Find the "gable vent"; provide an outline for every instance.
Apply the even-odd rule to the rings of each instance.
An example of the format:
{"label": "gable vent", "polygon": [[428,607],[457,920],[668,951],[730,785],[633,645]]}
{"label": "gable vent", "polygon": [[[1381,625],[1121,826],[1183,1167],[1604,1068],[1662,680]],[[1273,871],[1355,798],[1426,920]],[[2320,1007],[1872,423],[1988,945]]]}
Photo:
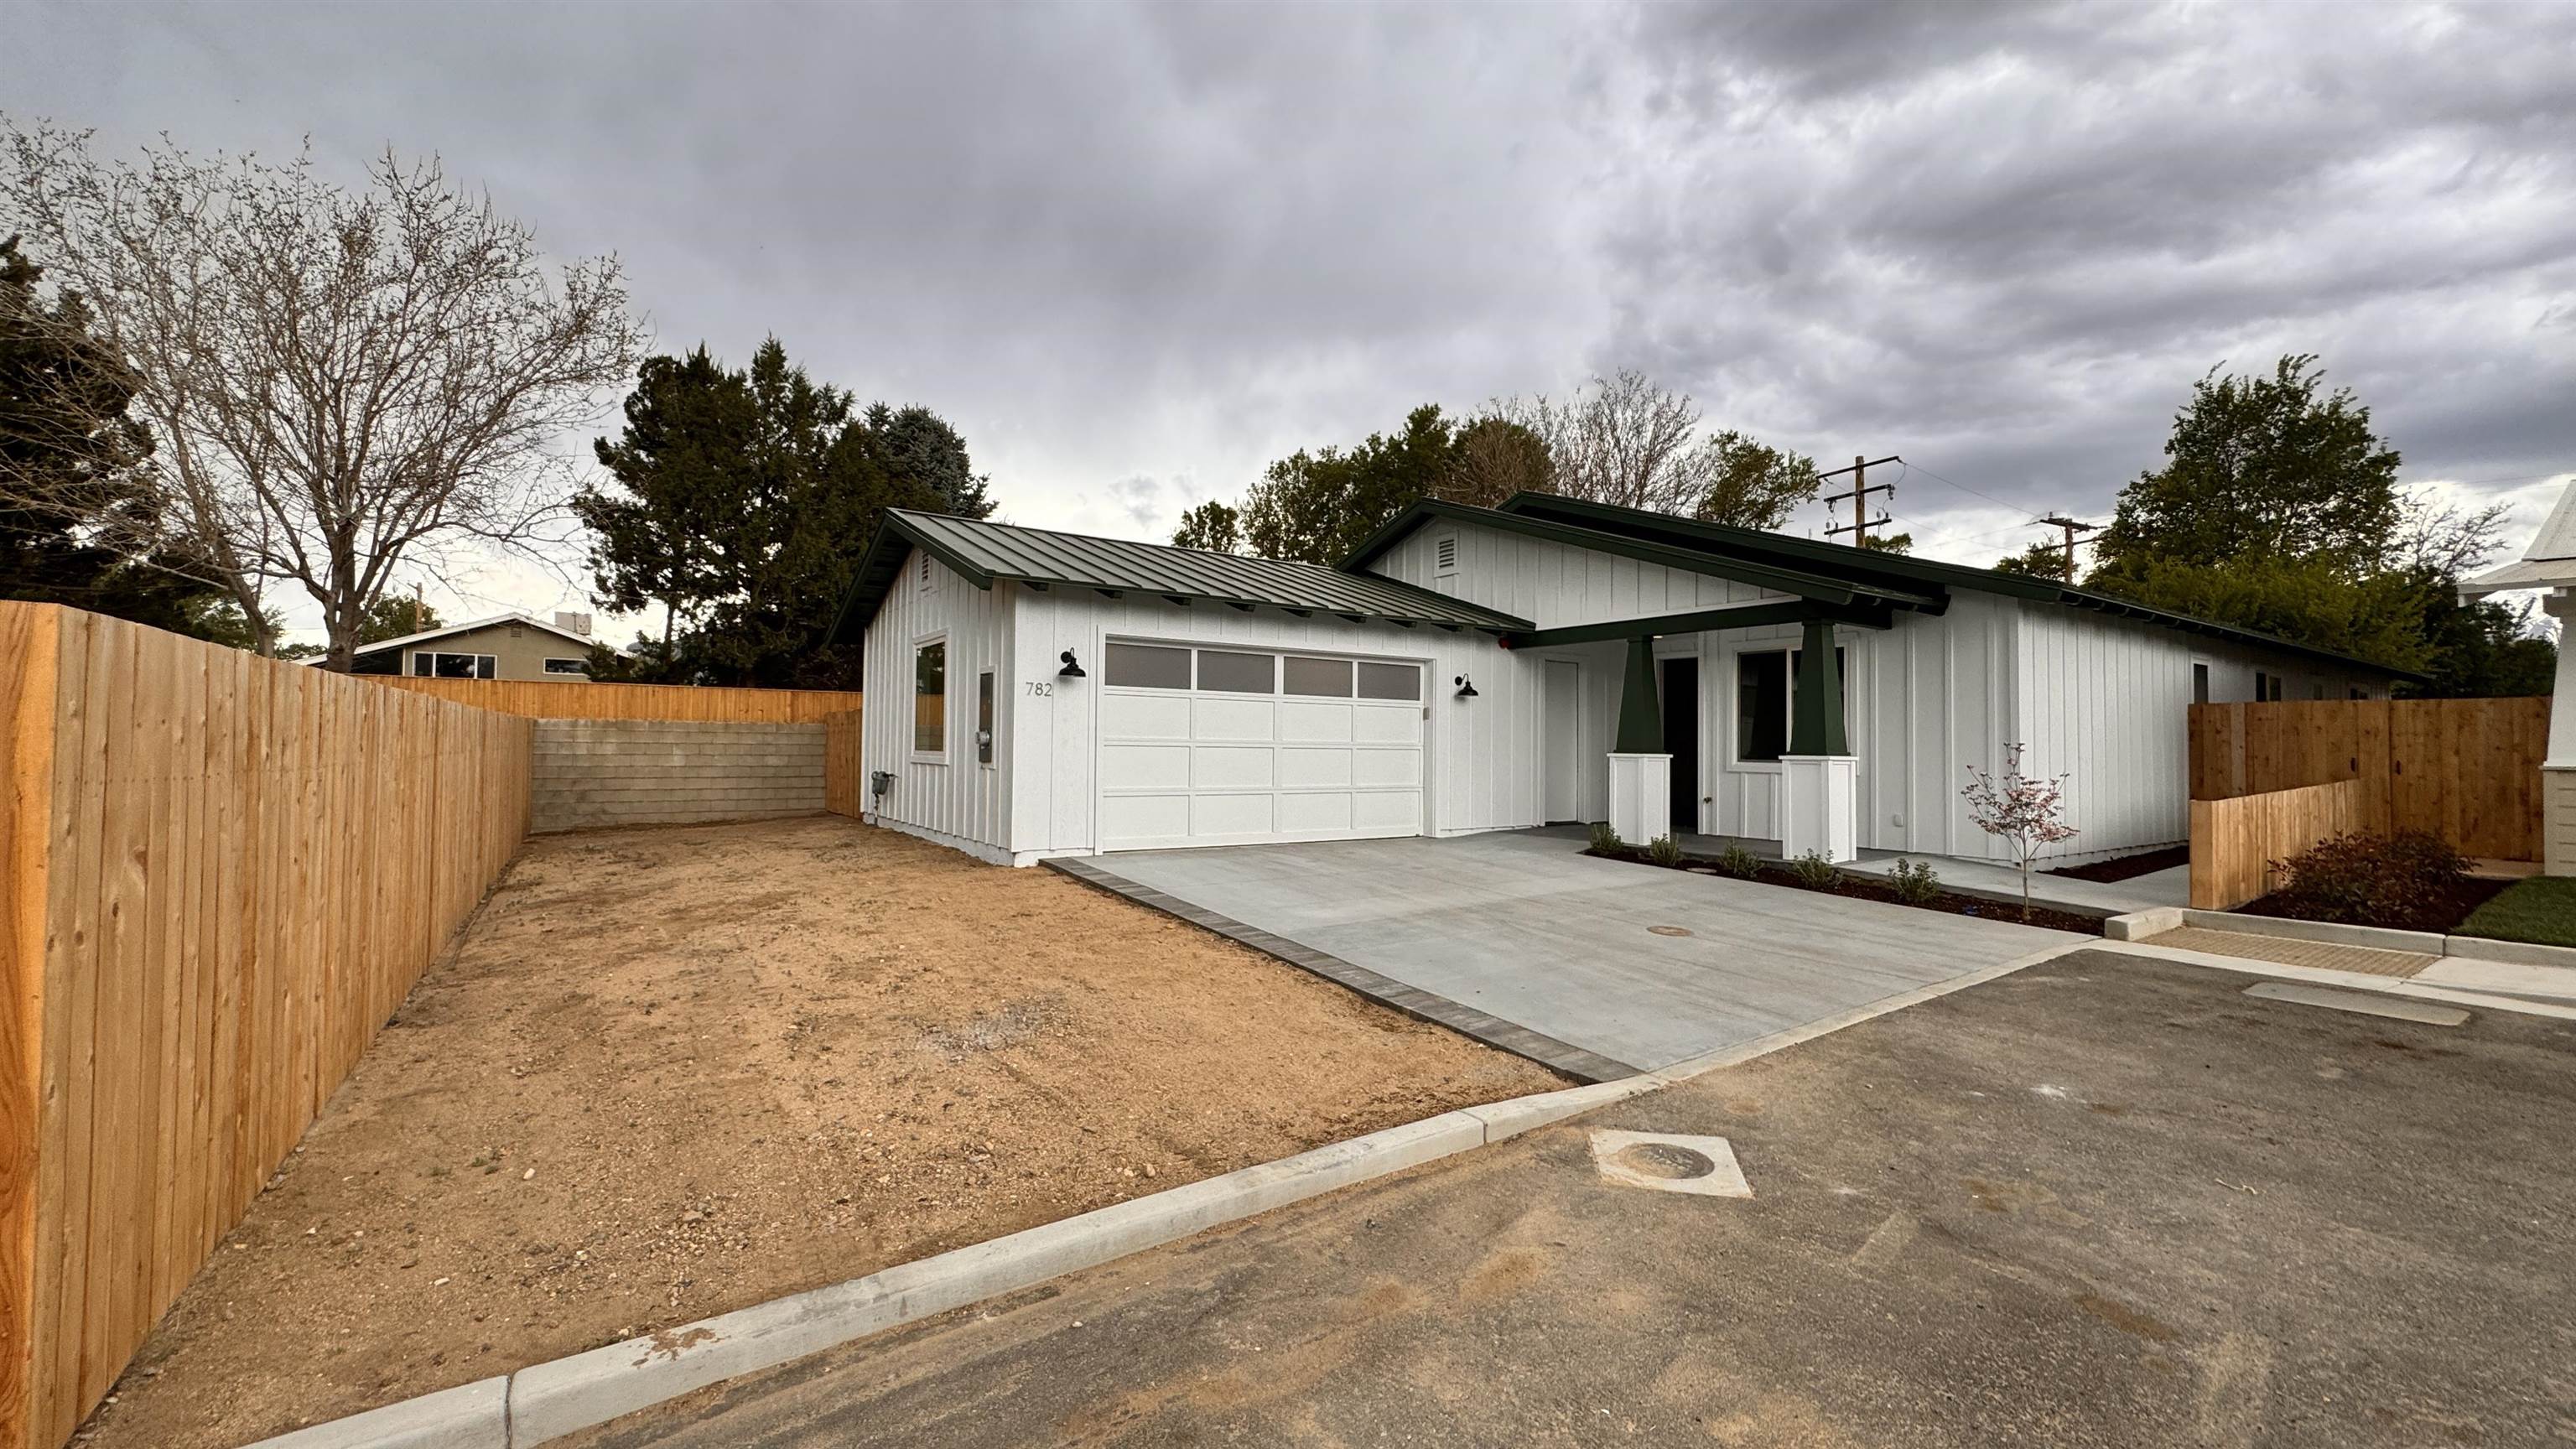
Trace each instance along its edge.
{"label": "gable vent", "polygon": [[926,588],[931,582],[931,557],[925,552],[920,556],[919,567],[919,583]]}
{"label": "gable vent", "polygon": [[1436,562],[1436,571],[1443,574],[1454,573],[1457,565],[1457,540],[1455,536],[1446,536],[1437,539],[1435,544]]}

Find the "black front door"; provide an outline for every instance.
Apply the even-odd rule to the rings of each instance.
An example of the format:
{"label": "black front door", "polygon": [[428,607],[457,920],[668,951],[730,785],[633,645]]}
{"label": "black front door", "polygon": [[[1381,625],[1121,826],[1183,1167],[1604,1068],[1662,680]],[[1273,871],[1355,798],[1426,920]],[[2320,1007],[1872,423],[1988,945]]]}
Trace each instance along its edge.
{"label": "black front door", "polygon": [[1700,794],[1698,659],[1678,656],[1661,661],[1661,700],[1664,746],[1671,756],[1670,787],[1671,829],[1676,835],[1698,831]]}

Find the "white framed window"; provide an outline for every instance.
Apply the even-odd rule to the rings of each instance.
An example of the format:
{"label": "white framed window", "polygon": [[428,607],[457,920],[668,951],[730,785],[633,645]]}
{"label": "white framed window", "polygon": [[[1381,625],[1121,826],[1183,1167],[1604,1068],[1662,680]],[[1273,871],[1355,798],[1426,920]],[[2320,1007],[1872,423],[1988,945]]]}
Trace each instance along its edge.
{"label": "white framed window", "polygon": [[913,758],[918,761],[944,763],[946,754],[947,639],[943,636],[935,636],[915,642],[913,733]]}
{"label": "white framed window", "polygon": [[[1782,756],[1788,753],[1795,705],[1797,663],[1802,650],[1783,647],[1770,649],[1748,648],[1735,653],[1735,735],[1730,768],[1776,769]],[[1836,675],[1842,683],[1844,724],[1848,735],[1851,715],[1847,646],[1835,646]]]}
{"label": "white framed window", "polygon": [[2193,660],[2191,666],[2192,690],[2192,703],[2211,703],[2211,664],[2204,660]]}
{"label": "white framed window", "polygon": [[410,652],[411,674],[417,677],[490,679],[497,678],[497,660],[495,655],[456,651],[416,650]]}
{"label": "white framed window", "polygon": [[558,675],[587,676],[587,660],[579,658],[568,658],[548,657],[543,664],[544,672],[549,675]]}

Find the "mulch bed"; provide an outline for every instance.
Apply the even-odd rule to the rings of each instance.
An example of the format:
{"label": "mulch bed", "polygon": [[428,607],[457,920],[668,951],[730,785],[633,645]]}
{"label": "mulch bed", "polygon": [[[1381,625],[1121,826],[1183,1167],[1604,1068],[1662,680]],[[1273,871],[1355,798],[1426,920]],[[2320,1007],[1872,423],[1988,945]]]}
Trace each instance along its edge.
{"label": "mulch bed", "polygon": [[[2460,881],[2435,902],[2414,911],[2390,914],[2357,923],[2375,927],[2448,934],[2456,930],[2479,907],[2517,882],[2507,879],[2472,877]],[[2281,919],[2318,919],[2296,909],[2277,892],[2237,907],[2235,913]]]}
{"label": "mulch bed", "polygon": [[[1924,902],[1901,901],[1891,886],[1878,878],[1841,873],[1827,894],[2023,924],[2022,905],[1940,891]],[[2096,936],[2102,934],[2104,917],[2054,909],[2033,903],[2026,924]],[[1765,865],[1751,878],[1761,883],[1801,890],[1815,890],[1785,867]],[[1698,874],[1735,878],[1705,857],[1685,855],[1677,869]],[[1605,852],[1587,849],[1586,854],[1648,866],[1659,864],[1643,851]]]}
{"label": "mulch bed", "polygon": [[2091,863],[2048,870],[2045,874],[2097,883],[2116,883],[2189,863],[2189,846],[2185,844]]}

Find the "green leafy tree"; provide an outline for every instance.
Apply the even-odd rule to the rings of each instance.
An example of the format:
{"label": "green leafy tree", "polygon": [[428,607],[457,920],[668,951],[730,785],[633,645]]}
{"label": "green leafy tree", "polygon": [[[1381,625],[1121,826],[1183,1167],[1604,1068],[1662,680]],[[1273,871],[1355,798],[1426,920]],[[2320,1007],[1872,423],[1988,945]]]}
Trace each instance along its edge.
{"label": "green leafy tree", "polygon": [[[1756,530],[1776,530],[1786,523],[1796,509],[1814,499],[1822,487],[1813,458],[1771,446],[1732,429],[1715,434],[1690,457],[1702,483],[1691,516],[1703,521]],[[1887,547],[1874,538],[1864,546]],[[1906,549],[1911,547],[1910,535],[1903,535]]]}
{"label": "green leafy tree", "polygon": [[1301,450],[1272,464],[1248,495],[1241,511],[1243,539],[1249,551],[1258,556],[1330,564],[1346,556],[1378,528],[1420,499],[1439,495],[1457,461],[1456,432],[1436,404],[1414,408],[1400,432],[1374,435],[1347,451],[1329,446],[1311,453]]}
{"label": "green leafy tree", "polygon": [[1899,555],[1910,555],[1915,544],[1910,531],[1891,534],[1864,534],[1858,546],[1864,550]]}
{"label": "green leafy tree", "polygon": [[725,370],[701,349],[685,359],[655,358],[643,366],[621,438],[600,441],[598,455],[620,488],[586,490],[574,506],[594,535],[592,562],[597,603],[621,611],[662,602],[672,619],[661,640],[640,639],[631,659],[594,650],[595,677],[778,687],[855,687],[860,681],[858,651],[826,642],[867,543],[887,507],[949,512],[952,503],[989,512],[985,479],[974,473],[962,438],[926,408],[873,406],[859,416],[848,393],[810,378],[772,337],[743,371]]}
{"label": "green leafy tree", "polygon": [[1525,424],[1491,413],[1471,420],[1454,433],[1452,462],[1437,495],[1448,501],[1492,509],[1519,492],[1555,492],[1556,474],[1554,461],[1546,441]]}
{"label": "green leafy tree", "polygon": [[2162,469],[2143,473],[2122,492],[2113,522],[2101,537],[2096,555],[2115,579],[2146,557],[2212,566],[2250,557],[2321,561],[2355,577],[2386,565],[2406,520],[2406,501],[2396,482],[2401,455],[2371,431],[2370,412],[2346,388],[2322,395],[2325,375],[2312,354],[2281,357],[2271,375],[2221,376],[2215,367],[2195,384],[2190,401],[2176,418]]}
{"label": "green leafy tree", "polygon": [[1177,546],[1226,553],[1240,553],[1243,545],[1241,517],[1237,510],[1220,500],[1210,499],[1185,511],[1171,541]]}
{"label": "green leafy tree", "polygon": [[1998,560],[1994,567],[1997,571],[2069,582],[2073,582],[2062,545],[2036,540],[2019,553]]}

